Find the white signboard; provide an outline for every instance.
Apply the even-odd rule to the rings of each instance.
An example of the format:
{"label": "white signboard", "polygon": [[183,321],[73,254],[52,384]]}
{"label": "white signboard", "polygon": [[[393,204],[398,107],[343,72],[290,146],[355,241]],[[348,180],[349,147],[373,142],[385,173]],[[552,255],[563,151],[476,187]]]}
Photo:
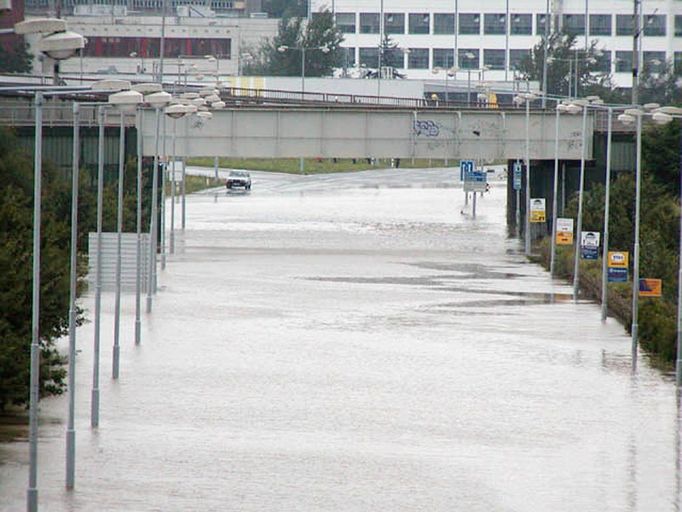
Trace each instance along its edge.
{"label": "white signboard", "polygon": [[600,232],[590,232],[582,231],[581,234],[581,247],[594,247],[598,248],[600,245]]}

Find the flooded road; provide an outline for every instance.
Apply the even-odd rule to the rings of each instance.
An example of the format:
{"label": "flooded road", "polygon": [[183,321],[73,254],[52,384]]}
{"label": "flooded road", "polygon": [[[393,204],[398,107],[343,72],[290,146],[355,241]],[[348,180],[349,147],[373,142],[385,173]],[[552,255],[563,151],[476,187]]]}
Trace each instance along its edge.
{"label": "flooded road", "polygon": [[[518,242],[506,238],[503,182],[478,201],[478,219],[462,214],[463,193],[452,185],[454,172],[393,170],[309,177],[254,173],[251,194],[210,192],[188,198],[187,230],[177,236],[177,251],[162,274],[152,316],[144,316],[142,346],[133,346],[134,296],[125,296],[120,382],[110,381],[113,299],[107,295],[104,305],[102,411],[100,431],[89,430],[89,401],[92,366],[92,322],[79,329],[76,491],[64,491],[64,438],[67,404],[65,398],[42,400],[38,482],[41,510],[48,511],[511,511],[680,511],[679,417],[673,381],[642,362],[637,375],[630,374],[630,340],[615,320],[602,325],[596,304],[570,302],[571,288],[525,260]],[[0,445],[0,511],[25,510],[28,450],[25,442]],[[89,295],[82,304],[92,312],[93,300]]]}

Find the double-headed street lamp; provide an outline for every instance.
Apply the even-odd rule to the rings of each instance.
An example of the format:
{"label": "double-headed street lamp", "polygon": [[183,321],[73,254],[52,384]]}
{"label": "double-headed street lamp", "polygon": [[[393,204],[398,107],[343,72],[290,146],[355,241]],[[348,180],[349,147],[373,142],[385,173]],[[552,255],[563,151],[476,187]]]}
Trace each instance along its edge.
{"label": "double-headed street lamp", "polygon": [[448,80],[450,76],[454,77],[459,69],[455,66],[448,68],[436,67],[432,68],[432,73],[435,75],[442,73],[444,74],[445,99],[446,105],[449,101],[449,95]]}
{"label": "double-headed street lamp", "polygon": [[524,229],[525,255],[530,257],[531,251],[530,214],[530,125],[530,103],[538,97],[534,94],[529,92],[518,95],[514,98],[514,102],[518,104],[525,103],[526,112],[525,121],[525,163],[526,169],[525,176],[526,180],[525,195],[525,220]]}
{"label": "double-headed street lamp", "polygon": [[282,45],[277,48],[277,52],[283,53],[287,51],[301,51],[301,93],[302,91],[301,99],[304,100],[305,86],[305,64],[306,60],[305,57],[306,51],[319,50],[326,54],[330,52],[330,48],[326,45],[320,46],[310,46],[306,47],[305,45],[297,46],[292,46]]}

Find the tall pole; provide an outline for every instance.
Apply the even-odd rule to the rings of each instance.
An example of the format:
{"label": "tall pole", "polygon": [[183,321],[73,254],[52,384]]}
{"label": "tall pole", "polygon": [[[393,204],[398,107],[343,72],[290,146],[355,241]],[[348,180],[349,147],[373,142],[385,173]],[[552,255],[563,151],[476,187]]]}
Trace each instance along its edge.
{"label": "tall pole", "polygon": [[554,165],[553,188],[552,213],[551,255],[550,256],[550,275],[554,276],[555,271],[556,249],[557,226],[558,206],[558,185],[559,163],[559,132],[560,112],[559,105],[557,105],[555,116],[555,154]]}
{"label": "tall pole", "polygon": [[[301,47],[301,83],[302,97],[302,101],[304,100],[305,88],[305,55],[306,49],[303,44]],[[299,170],[300,174],[304,174],[305,170],[305,161],[302,156],[299,160]],[[183,229],[184,227],[184,220],[183,222]],[[184,207],[183,210],[184,213]]]}
{"label": "tall pole", "polygon": [[545,24],[544,31],[543,57],[542,92],[543,93],[542,100],[542,109],[546,108],[546,100],[548,92],[547,87],[548,63],[547,64],[550,25],[550,2],[547,0],[546,5]]}
{"label": "tall pole", "polygon": [[120,117],[119,154],[118,180],[117,221],[117,241],[116,264],[115,277],[116,275],[115,296],[115,314],[113,355],[112,366],[112,379],[119,379],[120,343],[120,312],[121,290],[121,265],[123,218],[123,190],[125,159],[125,118],[124,111],[120,110]]}
{"label": "tall pole", "polygon": [[143,264],[141,247],[142,231],[142,148],[141,124],[142,110],[138,108],[137,115],[137,165],[136,188],[136,287],[135,312],[135,344],[139,345],[141,341],[141,269]]}
{"label": "tall pole", "polygon": [[583,194],[584,188],[585,168],[587,148],[586,132],[587,118],[587,105],[583,105],[582,136],[582,148],[580,172],[579,183],[578,212],[575,239],[574,269],[573,290],[573,297],[575,302],[578,302],[579,282],[581,233],[582,229]]}
{"label": "tall pole", "polygon": [[637,114],[636,145],[636,179],[635,206],[634,251],[632,294],[632,324],[631,328],[632,340],[632,368],[634,372],[637,367],[638,325],[639,274],[640,227],[640,209],[641,187],[641,146],[642,124],[642,116]]}
{"label": "tall pole", "polygon": [[162,12],[161,29],[161,33],[159,53],[159,83],[163,85],[164,73],[165,35],[166,16],[167,6],[167,0],[162,0]]}
{"label": "tall pole", "polygon": [[458,4],[458,0],[455,0],[454,5],[454,60],[454,67],[459,69],[458,44],[459,21],[458,18],[459,13]]}
{"label": "tall pole", "polygon": [[174,117],[173,122],[172,157],[172,179],[170,180],[171,186],[171,211],[170,222],[169,245],[169,250],[170,254],[174,254],[175,250],[174,230],[175,218],[175,204],[176,174],[176,129],[177,119]]}
{"label": "tall pole", "polygon": [[182,159],[182,167],[181,171],[182,173],[181,190],[182,194],[181,203],[181,228],[184,232],[186,223],[186,159],[184,156]]}
{"label": "tall pole", "polygon": [[75,376],[76,354],[76,334],[77,260],[78,212],[79,164],[79,116],[80,112],[78,103],[74,101],[73,107],[72,188],[71,221],[70,272],[70,290],[69,323],[68,331],[69,337],[68,415],[66,437],[66,489],[74,489],[75,479]]}
{"label": "tall pole", "polygon": [[530,203],[531,188],[530,185],[531,172],[530,174],[530,125],[530,99],[526,97],[526,118],[525,129],[526,133],[525,150],[525,157],[526,171],[525,175],[526,179],[525,196],[525,231],[524,235],[525,245],[525,255],[530,257],[531,251]]}
{"label": "tall pole", "polygon": [[380,8],[379,39],[380,37],[379,45],[377,79],[377,96],[380,97],[381,95],[381,71],[383,63],[383,53],[384,31],[385,30],[384,23],[384,0],[380,0]]}
{"label": "tall pole", "polygon": [[586,53],[589,48],[589,35],[588,31],[589,23],[589,0],[585,0],[585,20],[584,24],[585,38],[585,47]]}
{"label": "tall pole", "polygon": [[[160,218],[159,222],[160,232],[160,251],[161,269],[164,270],[166,265],[166,247],[165,224],[166,196],[165,187],[166,183],[168,160],[166,150],[166,116],[163,114],[161,123],[162,125],[162,135],[163,133],[161,155],[163,155],[161,182],[161,191]],[[155,269],[154,284],[154,289],[158,289],[158,273]]]}
{"label": "tall pole", "polygon": [[602,322],[606,321],[608,309],[608,259],[609,237],[610,192],[611,159],[612,141],[612,108],[608,106],[607,111],[608,118],[607,123],[607,141],[606,164],[605,189],[604,226],[602,256],[602,283],[601,306],[601,318]]}
{"label": "tall pole", "polygon": [[158,207],[158,183],[159,143],[160,121],[160,108],[156,107],[155,149],[154,154],[152,176],[152,199],[151,203],[149,252],[148,282],[146,302],[146,310],[149,314],[152,310],[152,296],[154,292],[154,284],[153,279],[156,263],[156,246]]}
{"label": "tall pole", "polygon": [[467,69],[467,107],[470,107],[471,99],[471,69]]}
{"label": "tall pole", "polygon": [[637,105],[639,101],[638,98],[639,76],[639,48],[640,26],[639,7],[641,0],[634,0],[633,29],[633,40],[632,63],[632,104]]}
{"label": "tall pole", "polygon": [[[677,322],[677,339],[676,362],[676,383],[678,387],[682,386],[682,215],[680,215],[680,242],[678,260],[679,265],[678,278],[678,299]],[[680,189],[681,199],[680,204],[682,207],[682,129],[680,135],[680,159],[679,163],[680,177]]]}
{"label": "tall pole", "polygon": [[42,115],[43,97],[41,92],[35,92],[35,99],[34,184],[33,246],[32,279],[32,333],[30,353],[30,382],[29,405],[29,482],[27,492],[27,512],[37,512],[38,506],[37,471],[38,464],[37,455],[38,427],[39,380],[40,366],[40,335],[39,331],[40,321],[40,253],[41,245],[40,241],[41,227],[41,185],[42,163]]}
{"label": "tall pole", "polygon": [[98,167],[97,190],[97,241],[96,264],[95,303],[94,337],[93,352],[93,375],[91,395],[91,428],[97,428],[99,424],[99,381],[100,347],[101,301],[102,277],[101,279],[102,265],[102,251],[103,195],[104,163],[104,131],[105,133],[104,121],[105,107],[101,105],[98,109]]}
{"label": "tall pole", "polygon": [[505,77],[504,79],[506,83],[508,81],[509,59],[509,33],[511,28],[509,6],[509,0],[506,0],[505,5],[505,20],[506,24],[505,35]]}

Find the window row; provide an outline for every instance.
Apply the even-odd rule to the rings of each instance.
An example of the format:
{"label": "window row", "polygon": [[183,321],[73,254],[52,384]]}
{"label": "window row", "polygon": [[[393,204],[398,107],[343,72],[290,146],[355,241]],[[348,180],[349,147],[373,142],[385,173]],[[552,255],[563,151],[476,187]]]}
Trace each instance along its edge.
{"label": "window row", "polygon": [[[160,38],[150,37],[103,37],[95,36],[88,38],[83,55],[87,57],[128,57],[135,56],[139,58],[159,58]],[[198,56],[212,55],[222,59],[230,59],[231,51],[231,39],[202,38],[165,38],[164,57]]]}
{"label": "window row", "polygon": [[[508,16],[504,13],[459,13],[458,18],[458,34],[467,35],[483,35],[532,35],[535,27],[535,35],[544,34],[547,18],[545,14],[535,14],[535,23],[533,23],[533,14],[512,14]],[[455,34],[456,26],[454,13],[390,13],[384,13],[384,33],[389,34],[423,34],[446,35]],[[336,13],[336,24],[342,32],[353,34],[357,33],[364,34],[380,34],[380,13]],[[608,14],[589,14],[589,36],[614,36],[613,16]],[[644,17],[643,32],[644,36],[666,36],[666,15],[651,14]],[[570,34],[585,35],[585,14],[564,14],[561,19],[563,30]],[[633,36],[633,15],[615,15],[615,36]],[[674,15],[674,35],[682,38],[682,15]]]}
{"label": "window row", "polygon": [[[450,48],[411,48],[407,49],[393,48],[384,51],[380,65],[404,69],[431,69],[437,67],[446,69],[454,66],[454,50]],[[477,70],[484,67],[490,70],[504,70],[506,66],[506,53],[504,49],[459,48],[457,67],[462,70]],[[615,51],[615,59],[612,52],[603,51],[593,66],[594,71],[608,73],[615,72],[630,73],[632,69],[632,51]],[[379,68],[379,47],[359,47],[357,53],[355,48],[344,48],[343,67],[356,67]],[[643,66],[654,73],[662,71],[666,63],[666,53],[657,51],[644,51],[643,56]],[[524,58],[530,54],[529,49],[510,49],[509,54],[509,70],[519,69]],[[673,60],[674,68],[677,74],[682,74],[682,52],[675,52]]]}

